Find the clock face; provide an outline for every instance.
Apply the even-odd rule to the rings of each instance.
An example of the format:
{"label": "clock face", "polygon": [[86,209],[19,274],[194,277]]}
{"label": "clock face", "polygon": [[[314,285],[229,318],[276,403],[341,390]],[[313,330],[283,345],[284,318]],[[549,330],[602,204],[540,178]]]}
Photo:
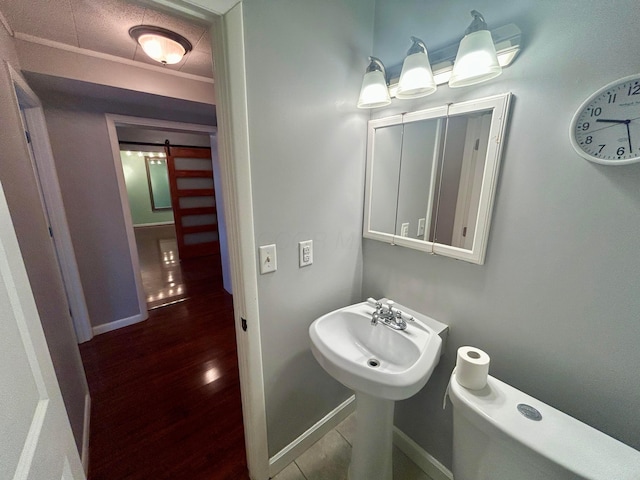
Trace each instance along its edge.
{"label": "clock face", "polygon": [[576,151],[584,158],[597,163],[611,165],[622,165],[640,161],[640,75],[633,75],[616,81],[602,88],[589,97],[581,106],[574,116],[570,130],[571,142]]}

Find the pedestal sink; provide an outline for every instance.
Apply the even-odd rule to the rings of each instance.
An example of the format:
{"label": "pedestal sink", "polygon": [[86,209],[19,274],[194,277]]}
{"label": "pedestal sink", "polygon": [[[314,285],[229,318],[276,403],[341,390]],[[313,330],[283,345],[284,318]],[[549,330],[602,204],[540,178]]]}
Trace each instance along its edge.
{"label": "pedestal sink", "polygon": [[393,414],[395,401],[408,398],[416,393],[426,384],[439,360],[442,343],[441,334],[445,334],[447,327],[443,324],[400,305],[393,306],[414,318],[407,322],[407,330],[395,330],[384,324],[372,325],[372,317],[376,309],[370,302],[364,302],[336,310],[319,318],[312,323],[309,330],[313,355],[323,368],[338,381],[355,391],[356,401],[356,431],[349,470],[349,480],[392,480],[392,466]]}

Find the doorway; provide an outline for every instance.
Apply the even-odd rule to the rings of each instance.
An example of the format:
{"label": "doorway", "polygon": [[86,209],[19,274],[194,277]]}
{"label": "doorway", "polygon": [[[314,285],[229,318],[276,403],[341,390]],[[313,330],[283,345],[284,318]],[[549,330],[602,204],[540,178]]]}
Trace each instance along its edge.
{"label": "doorway", "polygon": [[226,244],[223,213],[216,207],[222,203],[222,197],[214,170],[217,156],[215,137],[207,134],[119,124],[116,128],[122,166],[138,257],[141,280],[148,310],[175,303],[202,292],[201,282],[210,284],[222,276],[223,256],[222,243]]}

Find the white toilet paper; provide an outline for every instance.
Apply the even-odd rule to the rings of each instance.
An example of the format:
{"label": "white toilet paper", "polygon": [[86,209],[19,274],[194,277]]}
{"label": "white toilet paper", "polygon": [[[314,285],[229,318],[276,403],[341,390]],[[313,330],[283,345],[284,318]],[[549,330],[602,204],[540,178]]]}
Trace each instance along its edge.
{"label": "white toilet paper", "polygon": [[458,349],[457,354],[457,360],[455,374],[457,382],[462,386],[471,390],[479,390],[485,387],[487,383],[487,378],[489,370],[490,358],[488,354],[477,348],[470,346],[463,346]]}

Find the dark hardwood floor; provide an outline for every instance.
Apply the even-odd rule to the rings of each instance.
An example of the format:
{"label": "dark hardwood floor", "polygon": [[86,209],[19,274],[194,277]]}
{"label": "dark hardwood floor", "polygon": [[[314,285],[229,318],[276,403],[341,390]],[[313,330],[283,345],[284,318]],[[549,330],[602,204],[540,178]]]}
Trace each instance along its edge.
{"label": "dark hardwood floor", "polygon": [[80,346],[92,398],[89,480],[139,479],[143,480],[170,479],[206,480],[213,479],[249,479],[246,463],[232,301],[232,296],[223,291],[218,259],[204,258],[181,263],[182,279],[189,296],[181,302],[151,310],[147,321],[100,335]]}

